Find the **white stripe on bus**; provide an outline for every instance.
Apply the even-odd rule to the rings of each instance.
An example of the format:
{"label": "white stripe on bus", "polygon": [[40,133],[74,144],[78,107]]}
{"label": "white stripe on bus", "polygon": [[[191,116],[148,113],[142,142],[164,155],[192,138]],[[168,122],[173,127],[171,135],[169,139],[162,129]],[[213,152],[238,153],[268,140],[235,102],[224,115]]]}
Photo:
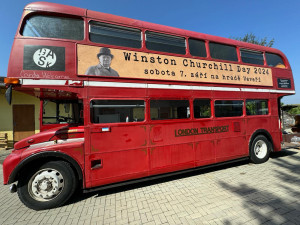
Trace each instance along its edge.
{"label": "white stripe on bus", "polygon": [[[110,82],[90,81],[84,81],[84,86],[97,87],[108,87],[131,88],[140,88],[161,89],[165,89],[188,90],[195,90],[218,91],[231,91],[238,92],[236,91],[251,92],[263,92],[278,93],[295,94],[295,91],[291,90],[284,90],[253,88],[240,88],[220,87],[198,86],[181,85],[151,84],[134,83],[118,82]],[[28,85],[48,85],[65,86],[68,80],[42,80],[26,79],[22,79],[21,84],[25,86]]]}

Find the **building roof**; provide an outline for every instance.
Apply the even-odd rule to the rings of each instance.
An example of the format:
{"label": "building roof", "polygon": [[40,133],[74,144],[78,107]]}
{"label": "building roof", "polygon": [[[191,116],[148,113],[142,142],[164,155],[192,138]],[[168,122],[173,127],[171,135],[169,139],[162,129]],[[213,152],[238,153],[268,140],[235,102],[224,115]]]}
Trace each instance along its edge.
{"label": "building roof", "polygon": [[281,106],[282,110],[287,111],[293,108],[299,107],[300,105],[300,104],[287,104],[289,105],[285,105]]}
{"label": "building roof", "polygon": [[0,77],[0,87],[5,87],[4,78],[6,77]]}

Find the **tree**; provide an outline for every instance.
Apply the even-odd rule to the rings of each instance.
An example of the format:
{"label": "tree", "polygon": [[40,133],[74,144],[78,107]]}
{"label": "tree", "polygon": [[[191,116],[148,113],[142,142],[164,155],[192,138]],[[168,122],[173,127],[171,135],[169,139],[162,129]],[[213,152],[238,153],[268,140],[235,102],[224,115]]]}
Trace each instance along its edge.
{"label": "tree", "polygon": [[300,115],[300,106],[293,108],[288,111],[291,115]]}
{"label": "tree", "polygon": [[252,33],[248,33],[243,37],[233,37],[232,39],[238,40],[241,41],[255,44],[269,47],[272,47],[274,43],[274,38],[273,38],[269,41],[267,41],[267,37],[261,38],[261,39],[257,37]]}

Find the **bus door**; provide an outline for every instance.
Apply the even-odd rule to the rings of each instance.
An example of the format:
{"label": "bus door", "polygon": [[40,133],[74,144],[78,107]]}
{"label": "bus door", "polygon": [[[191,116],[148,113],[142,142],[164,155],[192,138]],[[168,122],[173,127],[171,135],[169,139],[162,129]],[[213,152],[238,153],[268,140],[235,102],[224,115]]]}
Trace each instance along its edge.
{"label": "bus door", "polygon": [[243,110],[244,100],[215,100],[214,105],[215,116],[214,127],[215,138],[216,152],[216,161],[218,162],[232,159],[248,155],[248,150],[246,138],[245,121]]}
{"label": "bus door", "polygon": [[[246,99],[246,116],[247,132],[249,139],[253,133],[257,131],[258,128],[266,131],[270,134],[272,138],[273,148],[274,151],[277,151],[281,149],[281,143],[282,134],[281,136],[280,111],[280,103],[278,99],[276,94],[260,93],[259,96],[254,94]],[[279,102],[279,107],[278,105]]]}
{"label": "bus door", "polygon": [[[195,139],[195,160],[196,166],[209,165],[207,164],[215,163],[216,157],[215,139],[214,126],[214,122],[212,118],[211,109],[211,101],[209,98],[196,98],[193,100],[193,104],[194,124],[194,130],[193,134]],[[209,94],[205,93],[201,93],[202,97],[205,94],[210,98]]]}
{"label": "bus door", "polygon": [[192,134],[193,128],[193,124],[190,118],[190,111],[189,100],[174,100],[156,99],[154,100],[150,100],[150,125],[149,130],[150,134],[149,141],[150,172],[151,175],[155,174],[169,172],[171,171],[189,168],[194,166],[194,153],[193,142],[194,138]]}
{"label": "bus door", "polygon": [[90,160],[89,158],[91,172],[90,177],[93,186],[97,186],[125,180],[137,178],[148,174],[147,129],[145,122],[145,100],[92,100],[90,103],[90,112],[92,124],[90,128]]}

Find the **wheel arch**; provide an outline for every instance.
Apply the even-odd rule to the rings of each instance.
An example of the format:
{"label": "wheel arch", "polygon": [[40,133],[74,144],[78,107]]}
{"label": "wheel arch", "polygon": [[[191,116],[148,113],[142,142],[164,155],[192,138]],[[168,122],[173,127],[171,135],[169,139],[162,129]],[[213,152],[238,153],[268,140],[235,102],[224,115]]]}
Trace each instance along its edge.
{"label": "wheel arch", "polygon": [[256,136],[260,135],[264,135],[267,138],[271,145],[271,152],[273,152],[273,140],[271,135],[267,130],[263,129],[259,129],[255,131],[251,136],[249,140],[248,146],[249,152],[250,155],[250,151],[252,143]]}
{"label": "wheel arch", "polygon": [[46,162],[52,161],[56,161],[60,160],[68,162],[71,166],[78,178],[81,184],[82,187],[83,185],[83,174],[82,170],[77,161],[70,156],[64,153],[55,151],[49,151],[45,152],[41,152],[31,155],[20,162],[17,166],[12,172],[9,177],[8,184],[12,183],[18,180],[19,177],[21,173],[21,171],[26,169],[33,164],[42,164]]}

